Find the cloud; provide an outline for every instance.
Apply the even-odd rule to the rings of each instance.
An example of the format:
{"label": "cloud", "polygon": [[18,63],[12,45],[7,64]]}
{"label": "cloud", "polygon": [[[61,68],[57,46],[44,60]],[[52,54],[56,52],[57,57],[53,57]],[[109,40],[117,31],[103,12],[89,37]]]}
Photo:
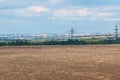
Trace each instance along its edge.
{"label": "cloud", "polygon": [[54,20],[59,19],[62,20],[60,19],[65,20],[82,20],[86,18],[89,14],[88,9],[86,8],[67,8],[65,9],[59,9],[54,11],[53,14],[52,19]]}
{"label": "cloud", "polygon": [[39,6],[31,6],[26,8],[20,9],[19,8],[16,12],[15,10],[15,13],[21,16],[40,16],[41,14],[49,11],[49,9],[45,7]]}
{"label": "cloud", "polygon": [[[68,7],[60,7],[54,8],[49,6],[35,5],[31,5],[31,6],[20,8],[16,8],[10,9],[12,8],[8,9],[10,8],[6,9],[0,9],[0,15],[1,15],[0,17],[4,16],[5,17],[10,16],[8,15],[13,16],[28,17],[36,17],[34,16],[46,17],[53,20],[84,20],[99,21],[120,21],[120,14],[119,16],[120,11],[117,9],[120,8],[120,6],[114,7],[116,6],[109,6],[89,7],[74,6],[70,7],[72,6]],[[51,0],[53,1],[55,0]]]}
{"label": "cloud", "polygon": [[[77,8],[73,7],[64,9],[59,9],[53,12],[53,16],[52,19],[56,19],[71,20],[85,20],[100,21],[114,21],[112,20],[116,21],[114,20],[119,20],[120,16],[118,16],[119,14],[118,15],[119,12],[118,11],[114,11],[114,9],[108,6],[103,6],[105,7],[94,7],[96,8],[92,7],[88,8],[90,7],[75,7]],[[116,18],[117,17],[119,18]]]}
{"label": "cloud", "polygon": [[114,14],[110,12],[96,12],[98,13],[93,13],[92,17],[91,15],[91,20],[105,20],[105,21],[109,19],[109,17],[110,17],[114,16]]}
{"label": "cloud", "polygon": [[25,9],[29,12],[41,13],[44,12],[48,12],[50,10],[48,8],[39,6],[31,6]]}
{"label": "cloud", "polygon": [[87,10],[85,9],[76,9],[78,10],[70,9],[63,9],[55,11],[54,10],[54,15],[55,17],[62,16],[87,16],[88,14]]}
{"label": "cloud", "polygon": [[72,20],[75,19],[73,20],[83,19],[81,20],[86,19],[86,17],[90,16],[91,14],[88,8],[65,8],[67,9],[63,9],[57,10],[53,12],[53,16],[52,19],[61,19],[68,20]]}
{"label": "cloud", "polygon": [[0,15],[8,15],[21,16],[39,16],[44,13],[47,12],[49,12],[49,9],[45,7],[39,6],[31,6],[24,8],[10,9],[4,9],[0,10],[1,14],[0,12]]}

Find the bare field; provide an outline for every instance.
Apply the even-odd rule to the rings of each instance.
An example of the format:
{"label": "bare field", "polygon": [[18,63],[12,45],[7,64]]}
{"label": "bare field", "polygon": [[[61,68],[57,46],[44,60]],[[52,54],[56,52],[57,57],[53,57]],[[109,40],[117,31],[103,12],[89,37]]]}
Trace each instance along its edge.
{"label": "bare field", "polygon": [[89,45],[87,46],[48,46],[28,47],[0,47],[0,80],[120,80],[120,45]]}

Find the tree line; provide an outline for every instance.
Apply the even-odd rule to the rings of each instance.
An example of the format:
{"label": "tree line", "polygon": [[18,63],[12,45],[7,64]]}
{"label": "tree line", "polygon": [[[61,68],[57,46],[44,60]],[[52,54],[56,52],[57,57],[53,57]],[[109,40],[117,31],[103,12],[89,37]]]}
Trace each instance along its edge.
{"label": "tree line", "polygon": [[28,40],[22,40],[8,41],[0,41],[0,46],[26,46],[37,45],[35,46],[40,45],[85,45],[92,44],[90,45],[95,44],[120,44],[120,40],[115,41],[117,40],[95,40],[87,39],[85,40],[68,40],[64,41],[60,40],[62,41],[53,40],[49,41],[45,41],[41,42],[42,41],[36,42],[35,42]]}

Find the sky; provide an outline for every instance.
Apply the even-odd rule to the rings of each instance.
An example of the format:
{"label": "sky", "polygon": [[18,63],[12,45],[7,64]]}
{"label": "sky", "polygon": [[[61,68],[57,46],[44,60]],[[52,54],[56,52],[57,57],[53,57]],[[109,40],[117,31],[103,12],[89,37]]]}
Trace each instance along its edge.
{"label": "sky", "polygon": [[75,32],[78,33],[83,33],[83,32],[87,33],[106,32],[114,32],[114,28],[116,24],[117,25],[120,26],[120,0],[0,0],[0,33],[3,34],[12,34],[31,33],[69,33],[71,27],[74,27]]}

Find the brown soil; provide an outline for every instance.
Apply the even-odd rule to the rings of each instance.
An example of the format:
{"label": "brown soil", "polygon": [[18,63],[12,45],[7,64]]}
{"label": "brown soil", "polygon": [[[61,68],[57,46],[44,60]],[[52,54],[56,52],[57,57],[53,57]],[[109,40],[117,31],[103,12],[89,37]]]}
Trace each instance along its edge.
{"label": "brown soil", "polygon": [[120,80],[120,45],[88,45],[86,46],[48,46],[28,47],[0,47],[0,80]]}

